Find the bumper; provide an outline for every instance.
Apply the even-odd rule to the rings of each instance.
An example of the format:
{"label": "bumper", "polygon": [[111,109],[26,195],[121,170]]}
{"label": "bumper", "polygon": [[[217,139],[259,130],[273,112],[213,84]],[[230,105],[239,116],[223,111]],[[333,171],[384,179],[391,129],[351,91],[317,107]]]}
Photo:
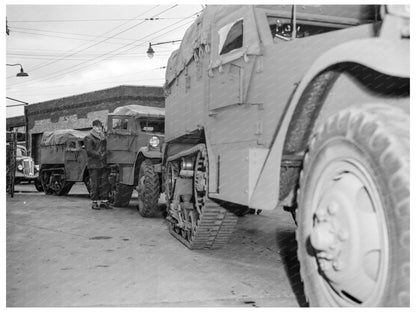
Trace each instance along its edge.
{"label": "bumper", "polygon": [[22,181],[34,181],[38,179],[38,174],[32,175],[26,175],[22,173],[17,171],[15,174],[15,180]]}

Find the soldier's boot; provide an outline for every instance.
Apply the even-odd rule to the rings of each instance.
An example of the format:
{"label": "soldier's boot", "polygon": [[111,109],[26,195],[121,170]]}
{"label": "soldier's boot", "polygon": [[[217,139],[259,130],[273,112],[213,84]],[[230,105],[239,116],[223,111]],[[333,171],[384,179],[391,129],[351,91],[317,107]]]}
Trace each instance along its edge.
{"label": "soldier's boot", "polygon": [[99,210],[100,210],[100,206],[98,205],[97,201],[93,201],[92,204],[92,209]]}
{"label": "soldier's boot", "polygon": [[100,206],[101,208],[108,209],[112,209],[112,208],[109,203],[108,200],[103,200],[102,202],[101,200]]}

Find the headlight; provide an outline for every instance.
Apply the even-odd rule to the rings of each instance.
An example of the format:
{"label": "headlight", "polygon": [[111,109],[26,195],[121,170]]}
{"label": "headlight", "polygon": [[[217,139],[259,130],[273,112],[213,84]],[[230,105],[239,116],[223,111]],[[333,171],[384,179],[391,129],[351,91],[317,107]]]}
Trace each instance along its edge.
{"label": "headlight", "polygon": [[159,145],[160,141],[158,137],[154,136],[150,138],[149,142],[150,146],[153,146],[151,147],[155,148]]}
{"label": "headlight", "polygon": [[35,165],[34,167],[36,171],[39,171],[39,167],[41,167],[39,165]]}
{"label": "headlight", "polygon": [[17,168],[19,171],[23,171],[23,167],[20,163],[17,167]]}

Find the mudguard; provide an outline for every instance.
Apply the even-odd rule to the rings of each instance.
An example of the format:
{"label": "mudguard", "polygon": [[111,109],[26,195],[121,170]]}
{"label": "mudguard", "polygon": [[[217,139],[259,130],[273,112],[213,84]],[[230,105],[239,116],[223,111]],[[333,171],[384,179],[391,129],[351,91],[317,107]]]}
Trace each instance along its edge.
{"label": "mudguard", "polygon": [[160,150],[152,150],[148,148],[150,147],[144,146],[139,149],[138,155],[142,154],[144,158],[153,158],[151,159],[160,158],[160,159],[162,158],[162,154]]}
{"label": "mudguard", "polygon": [[355,40],[342,44],[331,49],[317,59],[300,83],[288,107],[287,112],[283,120],[279,131],[272,144],[258,179],[249,203],[250,208],[269,210],[277,207],[279,198],[279,191],[280,173],[280,168],[282,157],[282,153],[289,125],[298,102],[309,83],[320,73],[326,69],[337,64],[348,63],[359,64],[384,74],[404,78],[410,77],[410,55],[409,40],[389,40],[382,38],[370,38]]}

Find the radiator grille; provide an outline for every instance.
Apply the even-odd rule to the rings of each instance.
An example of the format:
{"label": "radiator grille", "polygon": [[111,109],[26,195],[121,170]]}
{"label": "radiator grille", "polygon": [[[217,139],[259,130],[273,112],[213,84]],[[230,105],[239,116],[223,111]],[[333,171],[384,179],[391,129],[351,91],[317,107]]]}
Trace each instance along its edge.
{"label": "radiator grille", "polygon": [[31,159],[27,159],[23,160],[23,171],[24,175],[30,176],[34,176],[34,161]]}

